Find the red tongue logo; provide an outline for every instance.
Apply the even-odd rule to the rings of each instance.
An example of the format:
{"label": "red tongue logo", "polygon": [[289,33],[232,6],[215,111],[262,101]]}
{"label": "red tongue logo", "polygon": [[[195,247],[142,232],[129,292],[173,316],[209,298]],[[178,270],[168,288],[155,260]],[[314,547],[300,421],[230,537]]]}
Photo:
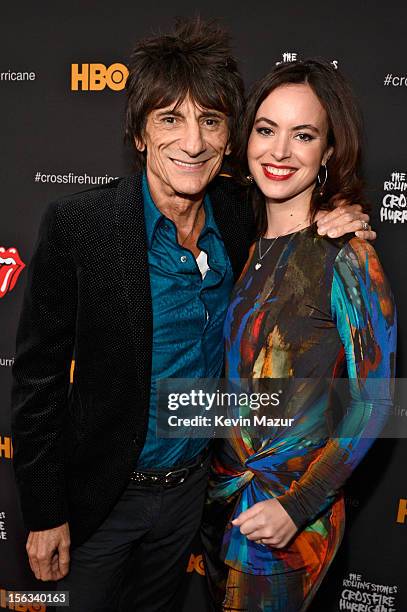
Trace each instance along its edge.
{"label": "red tongue logo", "polygon": [[20,257],[16,248],[5,249],[4,247],[0,247],[0,298],[2,298],[15,287],[20,274],[25,267],[25,266]]}

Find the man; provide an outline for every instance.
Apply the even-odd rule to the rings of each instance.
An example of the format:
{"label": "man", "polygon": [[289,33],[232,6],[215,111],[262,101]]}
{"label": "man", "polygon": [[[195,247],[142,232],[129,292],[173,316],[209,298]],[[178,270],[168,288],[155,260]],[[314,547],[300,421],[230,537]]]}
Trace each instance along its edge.
{"label": "man", "polygon": [[[219,176],[225,156],[234,161],[239,145],[239,121],[243,112],[243,83],[229,49],[228,37],[217,26],[196,20],[180,23],[173,35],[153,37],[139,43],[131,56],[125,131],[135,147],[140,171],[136,175],[113,182],[107,186],[69,196],[51,204],[43,219],[29,273],[18,336],[14,368],[13,411],[14,462],[24,519],[30,533],[26,544],[31,567],[38,580],[57,580],[59,589],[70,590],[70,611],[85,612],[118,610],[120,597],[127,589],[126,610],[153,611],[179,609],[177,598],[192,540],[201,520],[208,463],[208,443],[204,440],[167,440],[155,438],[157,382],[160,378],[218,377],[222,368],[222,326],[231,287],[244,265],[253,236],[253,217],[241,190],[231,178]],[[357,229],[368,217],[356,211],[351,224],[339,223],[338,234]],[[331,224],[349,218],[339,210],[331,213]],[[70,361],[75,353],[74,385],[69,386]]]}

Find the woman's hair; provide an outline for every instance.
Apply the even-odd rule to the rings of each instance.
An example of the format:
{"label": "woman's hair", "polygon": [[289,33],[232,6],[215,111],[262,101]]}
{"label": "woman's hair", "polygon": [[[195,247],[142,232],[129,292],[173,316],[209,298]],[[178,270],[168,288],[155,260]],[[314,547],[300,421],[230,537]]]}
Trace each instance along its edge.
{"label": "woman's hair", "polygon": [[[362,129],[361,115],[349,85],[342,75],[327,60],[313,59],[278,65],[254,86],[248,97],[244,121],[242,147],[240,154],[241,160],[245,159],[248,142],[259,107],[272,91],[281,86],[289,84],[308,84],[319,99],[327,114],[328,125],[327,146],[334,146],[334,151],[326,165],[328,173],[327,179],[321,193],[321,187],[317,184],[312,195],[311,206],[311,221],[319,210],[330,210],[334,208],[337,201],[341,199],[353,204],[359,203],[365,211],[367,206],[363,191],[363,184],[360,176]],[[267,226],[265,199],[255,183],[252,187],[253,202],[259,235],[265,234]],[[321,171],[323,183],[326,174]]]}
{"label": "woman's hair", "polygon": [[[189,19],[178,19],[171,34],[153,36],[138,42],[134,48],[129,61],[129,74],[126,85],[127,93],[127,101],[125,117],[125,134],[127,142],[134,146],[134,139],[142,140],[148,114],[153,110],[171,105],[178,106],[188,96],[200,107],[221,111],[228,116],[229,130],[229,140],[232,162],[241,148],[241,122],[244,110],[244,84],[231,51],[229,34],[215,21],[205,21],[197,17]],[[145,165],[145,152],[136,151],[136,164],[140,170]]]}

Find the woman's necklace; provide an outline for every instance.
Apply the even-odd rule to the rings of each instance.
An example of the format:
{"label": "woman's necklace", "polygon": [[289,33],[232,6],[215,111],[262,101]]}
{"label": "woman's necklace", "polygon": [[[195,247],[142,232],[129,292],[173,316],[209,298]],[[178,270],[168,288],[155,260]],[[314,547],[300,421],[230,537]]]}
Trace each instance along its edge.
{"label": "woman's necklace", "polygon": [[278,238],[285,236],[293,231],[305,222],[305,220],[303,220],[303,221],[297,224],[297,225],[290,229],[285,233],[275,237],[273,241],[263,254],[262,255],[261,249],[261,245],[262,237],[259,238],[258,247],[258,255],[259,253],[258,259],[254,267],[256,271],[260,269],[262,267],[262,263],[261,263],[263,259],[268,253],[271,250]]}

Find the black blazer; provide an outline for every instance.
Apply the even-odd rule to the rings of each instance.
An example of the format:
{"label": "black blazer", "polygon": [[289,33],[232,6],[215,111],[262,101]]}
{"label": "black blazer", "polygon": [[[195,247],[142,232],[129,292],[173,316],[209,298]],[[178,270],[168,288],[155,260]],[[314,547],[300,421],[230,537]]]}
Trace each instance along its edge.
{"label": "black blazer", "polygon": [[[43,217],[34,254],[28,270],[27,284],[18,332],[12,396],[12,431],[14,446],[14,465],[25,525],[31,530],[48,529],[69,521],[73,546],[81,543],[101,524],[126,486],[144,443],[148,422],[152,343],[152,311],[141,184],[141,174],[115,181],[106,186],[66,197],[51,204]],[[216,222],[221,233],[236,278],[244,265],[253,236],[253,217],[244,194],[231,179],[217,177],[208,188]],[[75,356],[75,373],[73,386],[69,384],[70,363],[74,352]]]}

